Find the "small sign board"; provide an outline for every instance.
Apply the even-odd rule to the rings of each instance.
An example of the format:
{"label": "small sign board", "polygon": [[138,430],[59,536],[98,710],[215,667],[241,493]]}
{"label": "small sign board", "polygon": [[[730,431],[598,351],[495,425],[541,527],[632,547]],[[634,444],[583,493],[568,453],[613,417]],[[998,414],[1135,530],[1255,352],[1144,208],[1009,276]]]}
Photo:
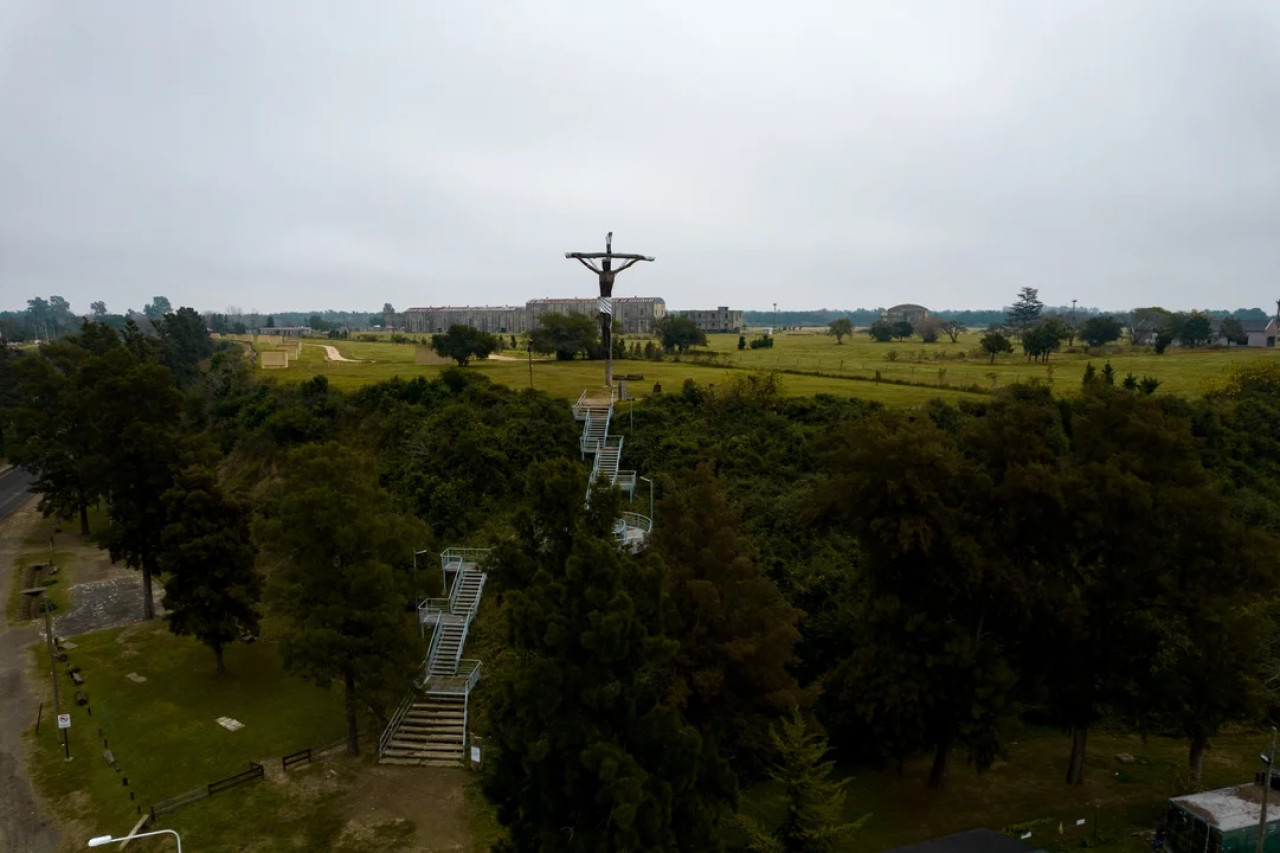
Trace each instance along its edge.
{"label": "small sign board", "polygon": [[67,729],[71,727],[71,714],[57,714],[57,724],[59,729]]}
{"label": "small sign board", "polygon": [[481,748],[473,745],[470,749],[471,761],[477,764],[481,762]]}

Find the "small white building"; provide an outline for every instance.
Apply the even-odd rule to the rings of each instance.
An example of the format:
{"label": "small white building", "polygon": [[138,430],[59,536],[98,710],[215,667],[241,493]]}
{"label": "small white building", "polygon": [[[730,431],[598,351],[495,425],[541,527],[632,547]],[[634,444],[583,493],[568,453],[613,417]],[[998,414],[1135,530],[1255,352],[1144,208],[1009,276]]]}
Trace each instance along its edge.
{"label": "small white building", "polygon": [[1276,347],[1278,321],[1273,317],[1269,317],[1265,321],[1255,320],[1242,320],[1242,327],[1247,337],[1247,347]]}

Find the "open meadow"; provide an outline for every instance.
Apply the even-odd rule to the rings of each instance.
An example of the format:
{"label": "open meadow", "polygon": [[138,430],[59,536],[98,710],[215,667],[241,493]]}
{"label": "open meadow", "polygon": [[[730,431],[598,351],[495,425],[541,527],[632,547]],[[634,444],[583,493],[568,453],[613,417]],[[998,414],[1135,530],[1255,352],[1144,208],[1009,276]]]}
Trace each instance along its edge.
{"label": "open meadow", "polygon": [[[738,335],[708,335],[708,348],[700,348],[677,360],[624,359],[615,363],[616,375],[639,374],[644,379],[630,383],[630,393],[641,398],[653,392],[656,383],[670,393],[688,379],[710,386],[725,381],[727,370],[775,370],[785,374],[784,391],[795,396],[828,393],[912,407],[937,396],[951,401],[982,395],[1014,382],[1044,382],[1060,393],[1074,393],[1089,362],[1100,371],[1109,360],[1120,383],[1130,372],[1138,379],[1149,376],[1160,381],[1160,392],[1191,396],[1202,394],[1208,382],[1236,363],[1280,358],[1274,349],[1172,347],[1162,356],[1150,348],[1112,345],[1091,350],[1081,345],[1054,354],[1047,363],[1030,362],[1019,352],[997,357],[994,362],[979,350],[980,334],[964,334],[954,344],[946,339],[931,345],[912,340],[876,343],[859,331],[838,344],[834,338],[817,329],[779,332],[772,348],[738,350]],[[416,344],[379,341],[325,341],[352,362],[329,361],[318,339],[303,344],[300,357],[285,369],[261,371],[282,381],[296,382],[324,374],[334,387],[348,389],[398,376],[436,375],[451,363],[431,356],[432,364],[415,364]],[[534,357],[531,368],[521,349],[513,349],[467,367],[511,388],[534,387],[574,400],[584,387],[600,384],[603,366],[593,361],[562,362]],[[626,345],[643,344],[650,339],[628,336]]]}

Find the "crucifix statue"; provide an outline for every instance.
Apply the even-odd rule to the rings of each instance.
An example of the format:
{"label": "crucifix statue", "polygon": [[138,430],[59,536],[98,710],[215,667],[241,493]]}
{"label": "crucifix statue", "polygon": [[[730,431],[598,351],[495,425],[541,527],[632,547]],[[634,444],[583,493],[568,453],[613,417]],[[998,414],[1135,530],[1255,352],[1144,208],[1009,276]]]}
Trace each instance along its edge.
{"label": "crucifix statue", "polygon": [[[636,254],[613,253],[611,248],[612,232],[606,235],[606,251],[602,253],[587,253],[571,252],[565,253],[565,257],[575,259],[598,275],[600,294],[597,304],[601,326],[602,343],[606,354],[606,387],[612,387],[612,290],[615,277],[619,273],[640,261],[654,261],[655,257]],[[615,270],[611,266],[614,259],[626,261]],[[597,267],[592,261],[602,259],[601,267]]]}

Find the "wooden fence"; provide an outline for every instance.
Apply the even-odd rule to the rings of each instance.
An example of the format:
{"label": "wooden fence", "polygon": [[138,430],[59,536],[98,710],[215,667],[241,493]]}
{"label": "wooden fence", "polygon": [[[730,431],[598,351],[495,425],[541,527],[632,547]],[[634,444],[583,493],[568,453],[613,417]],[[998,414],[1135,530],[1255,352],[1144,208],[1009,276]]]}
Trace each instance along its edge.
{"label": "wooden fence", "polygon": [[262,779],[264,775],[263,765],[250,761],[248,770],[208,784],[154,804],[149,808],[152,821],[159,815],[176,810],[182,806],[210,797],[215,794],[229,789],[250,781]]}

